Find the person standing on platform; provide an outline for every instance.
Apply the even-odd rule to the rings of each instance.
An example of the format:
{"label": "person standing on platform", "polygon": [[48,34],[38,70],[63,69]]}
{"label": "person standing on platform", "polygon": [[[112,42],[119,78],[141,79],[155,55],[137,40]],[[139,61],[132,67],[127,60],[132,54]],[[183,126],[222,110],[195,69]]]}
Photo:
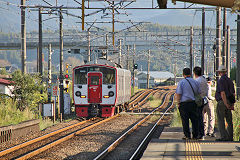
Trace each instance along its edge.
{"label": "person standing on platform", "polygon": [[214,105],[212,101],[216,99],[212,96],[212,86],[211,88],[212,82],[212,80],[209,76],[207,79],[208,87],[208,91],[207,98],[208,104],[204,106],[203,111],[203,115],[204,119],[203,117],[204,129],[204,134],[211,137],[215,137],[214,129],[215,121]]}
{"label": "person standing on platform", "polygon": [[[200,93],[199,84],[199,83],[192,78],[191,77],[191,72],[190,68],[184,68],[183,71],[183,75],[184,79],[180,81],[177,87],[176,92],[176,98],[178,105],[181,118],[182,122],[183,129],[184,135],[183,139],[190,139],[191,137],[191,135],[189,127],[189,119],[191,120],[192,126],[192,134],[193,134],[192,138],[196,139],[198,136],[198,119],[197,104],[195,103],[195,99],[194,94],[192,89],[193,87],[195,93]],[[192,88],[191,89],[190,83],[192,86]]]}
{"label": "person standing on platform", "polygon": [[[194,72],[194,76],[196,81],[199,82],[200,88],[200,94],[202,98],[206,97],[207,95],[208,90],[208,86],[206,78],[202,76],[202,69],[199,67],[195,67],[193,71]],[[200,106],[202,107],[198,107],[199,121],[199,135],[198,139],[203,140],[204,140],[204,130],[203,115],[203,111],[204,105]]]}
{"label": "person standing on platform", "polygon": [[[235,96],[235,92],[234,85],[232,81],[226,74],[227,72],[227,70],[225,66],[221,65],[217,71],[221,77],[217,82],[217,87],[216,91],[215,96],[217,103],[217,107],[216,109],[218,121],[218,128],[220,132],[220,139],[215,139],[218,141],[233,141],[233,131],[232,114],[231,110],[234,110]],[[225,124],[225,120],[226,118],[227,126],[227,130]]]}

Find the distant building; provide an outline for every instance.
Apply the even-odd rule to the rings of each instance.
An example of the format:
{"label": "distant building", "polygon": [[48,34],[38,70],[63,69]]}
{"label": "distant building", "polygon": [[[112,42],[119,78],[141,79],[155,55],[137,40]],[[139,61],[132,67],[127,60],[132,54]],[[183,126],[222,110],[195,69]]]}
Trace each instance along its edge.
{"label": "distant building", "polygon": [[[166,80],[174,78],[174,74],[170,72],[160,71],[151,71],[149,72],[150,76],[149,86],[150,88],[154,86],[155,86],[155,85],[166,81]],[[137,75],[138,79],[138,87],[141,88],[147,88],[147,73],[148,72],[144,71],[142,72]]]}
{"label": "distant building", "polygon": [[[142,72],[138,74],[137,73],[138,84],[138,88],[145,89],[147,88],[147,74],[146,74]],[[154,86],[154,78],[150,76],[149,86],[150,88]]]}
{"label": "distant building", "polygon": [[[150,76],[154,78],[154,83],[160,83],[165,81],[170,78],[174,78],[174,74],[170,72],[164,71],[151,71],[149,72]],[[147,74],[146,70],[145,72],[144,70],[143,73]]]}
{"label": "distant building", "polygon": [[10,95],[8,96],[12,96],[12,92],[14,88],[15,87],[11,85],[11,81],[3,79],[0,79],[0,93]]}

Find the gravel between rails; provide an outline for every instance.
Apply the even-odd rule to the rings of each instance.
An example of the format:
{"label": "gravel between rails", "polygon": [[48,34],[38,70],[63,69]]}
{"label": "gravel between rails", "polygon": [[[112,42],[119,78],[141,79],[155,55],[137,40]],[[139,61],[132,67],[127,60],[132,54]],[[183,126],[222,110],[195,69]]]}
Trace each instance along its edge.
{"label": "gravel between rails", "polygon": [[42,146],[46,144],[50,143],[58,139],[63,136],[68,135],[68,134],[85,127],[94,123],[98,122],[101,119],[95,119],[97,120],[89,121],[87,122],[78,126],[68,130],[60,133],[56,135],[49,137],[48,138],[43,140],[36,143],[34,143],[26,147],[20,149],[15,152],[10,153],[0,158],[3,159],[13,159],[18,156],[28,152],[32,150]]}
{"label": "gravel between rails", "polygon": [[[105,157],[104,156],[104,160],[125,160],[129,159],[138,147],[142,141],[148,133],[159,118],[159,116],[153,116],[146,122],[142,125],[135,131],[124,140],[111,152]],[[161,125],[158,125],[162,127],[170,122],[169,118],[165,117],[161,122]]]}
{"label": "gravel between rails", "polygon": [[121,114],[120,116],[108,122],[95,127],[92,129],[83,133],[83,134],[77,136],[52,148],[47,151],[42,153],[39,155],[32,158],[33,159],[67,159],[65,160],[80,159],[82,160],[87,159],[93,159],[98,154],[105,148],[109,145],[123,133],[135,123],[140,120],[143,116],[134,116],[125,114]]}
{"label": "gravel between rails", "polygon": [[47,128],[44,130],[40,131],[30,132],[27,134],[21,137],[15,138],[17,139],[13,139],[10,141],[6,141],[8,142],[1,143],[0,147],[0,151],[1,151],[14,146],[25,142],[30,140],[41,136],[45,134],[49,133],[58,129],[59,129],[81,122],[78,120],[72,120],[67,122],[61,123],[59,123]]}

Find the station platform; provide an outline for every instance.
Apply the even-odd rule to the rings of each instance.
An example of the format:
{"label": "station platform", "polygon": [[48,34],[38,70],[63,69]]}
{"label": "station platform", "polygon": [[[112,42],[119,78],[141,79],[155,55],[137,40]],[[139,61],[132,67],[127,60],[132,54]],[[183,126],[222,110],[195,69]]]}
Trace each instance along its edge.
{"label": "station platform", "polygon": [[176,127],[165,127],[162,133],[159,138],[153,138],[148,145],[141,159],[142,160],[240,160],[240,142],[221,142],[215,141],[217,139],[213,137],[205,137],[205,140],[192,140],[194,139],[186,140],[182,140],[183,135],[182,128]]}

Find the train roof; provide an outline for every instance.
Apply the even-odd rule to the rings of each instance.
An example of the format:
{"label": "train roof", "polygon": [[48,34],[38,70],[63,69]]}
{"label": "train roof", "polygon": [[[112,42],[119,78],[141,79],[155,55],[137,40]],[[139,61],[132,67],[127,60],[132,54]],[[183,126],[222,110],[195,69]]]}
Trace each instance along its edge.
{"label": "train roof", "polygon": [[86,63],[85,65],[91,65],[92,64],[99,65],[112,66],[113,67],[120,68],[122,67],[117,64],[108,60],[104,59],[98,59],[95,61],[91,61]]}

